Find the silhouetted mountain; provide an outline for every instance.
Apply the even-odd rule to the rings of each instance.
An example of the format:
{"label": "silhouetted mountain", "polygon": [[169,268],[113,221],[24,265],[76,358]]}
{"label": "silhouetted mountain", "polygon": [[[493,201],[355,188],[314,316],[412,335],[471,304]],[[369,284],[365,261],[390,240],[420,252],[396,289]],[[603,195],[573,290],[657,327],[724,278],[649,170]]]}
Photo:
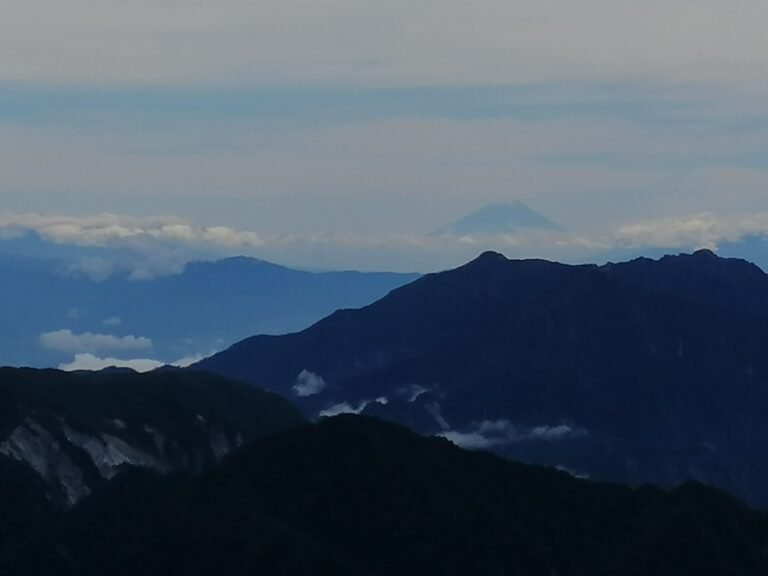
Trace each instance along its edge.
{"label": "silhouetted mountain", "polygon": [[555,231],[561,229],[558,225],[519,201],[504,203],[498,203],[485,206],[432,233],[434,235],[446,234],[455,236],[508,234],[521,230],[544,230]]}
{"label": "silhouetted mountain", "polygon": [[148,473],[124,475],[84,501],[36,542],[0,552],[0,573],[93,576],[131,574],[173,576],[263,574],[399,575],[404,574],[466,575],[477,574],[588,576],[763,575],[768,568],[768,519],[720,492],[692,483],[668,493],[652,487],[638,489],[578,480],[562,472],[513,463],[488,454],[465,452],[442,439],[421,437],[396,426],[357,416],[343,416],[259,440],[201,476],[177,475],[163,477]]}
{"label": "silhouetted mountain", "polygon": [[[148,358],[169,363],[183,358],[209,354],[254,333],[285,333],[302,329],[339,308],[363,306],[381,297],[389,291],[418,277],[414,274],[339,272],[315,273],[290,269],[257,259],[240,257],[211,262],[192,262],[179,274],[138,281],[119,272],[101,281],[90,280],[80,269],[92,267],[97,273],[102,265],[99,257],[83,262],[37,256],[21,256],[1,253],[0,298],[0,365],[49,367],[71,362],[75,354],[89,352],[99,357],[114,358]],[[72,338],[58,347],[41,341],[41,334],[69,330],[75,335],[92,334],[122,337],[130,335],[143,338],[146,345],[132,349],[101,339],[102,347],[74,342]]]}
{"label": "silhouetted mountain", "polygon": [[[38,480],[28,483],[27,493],[38,484],[44,485],[47,500],[70,506],[104,482],[127,468],[138,467],[167,472],[180,469],[200,470],[212,465],[234,449],[257,437],[303,423],[304,419],[290,403],[279,396],[215,376],[190,372],[170,371],[141,374],[132,372],[72,373],[5,368],[0,370],[0,455],[13,459]],[[0,470],[11,470],[4,458],[0,463]]]}
{"label": "silhouetted mountain", "polygon": [[544,261],[509,261],[499,254],[487,253],[459,269],[424,277],[363,309],[339,311],[299,334],[276,337],[254,336],[200,363],[196,367],[240,379],[290,397],[310,416],[355,410],[399,422],[425,434],[441,434],[463,446],[488,448],[515,459],[561,467],[575,474],[635,484],[650,482],[671,486],[691,478],[719,486],[757,504],[768,505],[768,463],[763,456],[768,436],[768,276],[746,261],[722,259],[707,251],[655,260],[641,259],[623,264],[570,266]]}

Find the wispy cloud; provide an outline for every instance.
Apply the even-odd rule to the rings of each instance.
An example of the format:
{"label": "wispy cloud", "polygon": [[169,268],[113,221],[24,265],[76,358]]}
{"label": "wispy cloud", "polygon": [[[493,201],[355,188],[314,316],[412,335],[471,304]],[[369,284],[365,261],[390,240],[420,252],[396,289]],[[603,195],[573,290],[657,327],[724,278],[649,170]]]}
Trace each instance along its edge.
{"label": "wispy cloud", "polygon": [[486,449],[518,443],[547,441],[554,442],[577,438],[587,435],[587,430],[565,424],[549,425],[543,425],[530,428],[519,426],[506,419],[492,421],[484,421],[474,424],[464,431],[447,430],[438,434],[461,447],[469,449]]}
{"label": "wispy cloud", "polygon": [[367,406],[373,403],[384,405],[388,404],[388,399],[385,397],[380,397],[373,400],[364,400],[360,402],[355,406],[347,402],[336,403],[319,412],[318,417],[331,417],[346,413],[355,414],[359,414],[363,412]]}

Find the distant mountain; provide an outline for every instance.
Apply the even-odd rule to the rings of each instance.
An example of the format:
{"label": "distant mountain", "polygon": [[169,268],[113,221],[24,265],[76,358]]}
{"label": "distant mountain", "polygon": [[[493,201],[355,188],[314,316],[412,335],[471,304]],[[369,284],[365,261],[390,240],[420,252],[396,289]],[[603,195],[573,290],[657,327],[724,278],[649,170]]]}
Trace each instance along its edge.
{"label": "distant mountain", "polygon": [[561,229],[558,225],[519,201],[504,203],[498,203],[485,206],[469,214],[446,226],[432,232],[433,235],[452,235],[456,236],[509,234],[521,230],[543,230],[556,231]]}
{"label": "distant mountain", "polygon": [[[260,436],[303,423],[304,419],[290,403],[276,395],[211,375],[177,371],[163,371],[144,375],[125,370],[97,373],[71,373],[0,368],[0,454],[7,459],[0,461],[0,478],[4,468],[11,478],[23,474],[37,479],[24,481],[31,489],[38,484],[49,502],[70,506],[122,471],[137,467],[166,472],[184,469],[197,471],[211,466],[233,450]],[[25,470],[14,472],[10,460]]]}
{"label": "distant mountain", "polygon": [[306,330],[289,336],[254,336],[198,364],[197,368],[240,379],[290,397],[310,416],[355,411],[393,420],[426,434],[440,434],[463,446],[490,449],[517,459],[560,467],[578,475],[636,484],[651,482],[671,486],[691,478],[719,486],[761,506],[768,506],[768,462],[764,457],[768,432],[768,276],[749,262],[719,258],[709,251],[657,260],[641,259],[622,264],[569,266],[540,260],[510,261],[499,254],[487,253],[459,269],[426,276],[359,310],[339,311]]}
{"label": "distant mountain", "polygon": [[423,438],[398,427],[362,417],[343,416],[255,441],[205,474],[164,476],[148,473],[123,475],[52,525],[0,548],[0,573],[15,574],[185,576],[253,574],[383,576],[410,574],[460,575],[483,574],[589,576],[725,575],[762,576],[767,570],[768,518],[720,492],[691,482],[669,493],[650,487],[637,489],[578,480],[563,472],[517,464],[490,455],[462,451],[443,439]]}
{"label": "distant mountain", "polygon": [[[211,262],[192,262],[179,274],[146,280],[132,280],[122,273],[96,282],[71,269],[71,261],[34,255],[28,250],[17,254],[0,254],[0,327],[0,365],[55,367],[72,361],[75,355],[88,353],[101,358],[147,358],[169,363],[182,358],[209,354],[254,333],[286,333],[302,329],[339,308],[362,306],[376,300],[391,290],[417,278],[415,274],[340,272],[313,273],[291,269],[257,259],[240,257]],[[128,335],[140,340],[123,340]]]}

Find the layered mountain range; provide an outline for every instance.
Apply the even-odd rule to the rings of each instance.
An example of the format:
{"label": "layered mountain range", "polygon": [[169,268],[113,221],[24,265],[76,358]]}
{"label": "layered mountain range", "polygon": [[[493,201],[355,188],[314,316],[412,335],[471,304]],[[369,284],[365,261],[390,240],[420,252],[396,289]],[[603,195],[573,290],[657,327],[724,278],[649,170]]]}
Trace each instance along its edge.
{"label": "layered mountain range", "polygon": [[601,266],[570,266],[538,260],[512,261],[490,251],[461,268],[425,276],[362,309],[340,310],[300,333],[250,338],[188,370],[165,368],[145,375],[118,368],[96,373],[0,368],[0,575],[58,574],[64,576],[242,574],[509,574],[550,576],[763,575],[768,569],[768,517],[710,485],[719,486],[761,508],[767,504],[768,468],[762,455],[768,436],[768,278],[756,265],[699,253]]}
{"label": "layered mountain range", "polygon": [[252,337],[194,366],[280,393],[296,402],[310,418],[344,412],[363,412],[400,423],[424,434],[441,435],[465,447],[490,449],[509,457],[562,468],[576,475],[636,484],[651,482],[672,486],[692,478],[724,488],[758,505],[768,505],[768,464],[763,456],[768,434],[768,275],[745,261],[720,258],[706,250],[692,254],[639,260],[621,264],[571,266],[538,260],[511,261],[496,253],[486,253],[461,268],[424,277],[359,310],[340,310],[297,335]]}

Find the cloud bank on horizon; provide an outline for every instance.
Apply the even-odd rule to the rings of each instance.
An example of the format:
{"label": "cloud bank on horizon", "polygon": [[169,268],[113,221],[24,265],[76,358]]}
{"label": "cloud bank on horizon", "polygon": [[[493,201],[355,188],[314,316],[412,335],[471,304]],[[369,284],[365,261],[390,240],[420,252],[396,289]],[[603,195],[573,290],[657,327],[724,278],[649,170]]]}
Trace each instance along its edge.
{"label": "cloud bank on horizon", "polygon": [[[77,274],[99,282],[119,273],[138,281],[180,273],[189,261],[247,255],[289,265],[372,270],[392,269],[427,272],[460,265],[485,250],[497,250],[512,258],[544,257],[573,263],[600,261],[606,254],[633,255],[635,251],[665,249],[671,252],[705,248],[717,251],[723,246],[754,238],[768,238],[768,212],[730,216],[704,212],[681,216],[640,220],[587,234],[559,227],[521,203],[514,203],[511,208],[522,206],[525,218],[531,213],[547,224],[540,227],[526,225],[503,232],[496,231],[500,224],[490,205],[492,229],[456,232],[447,227],[445,232],[286,234],[265,233],[228,227],[199,228],[177,217],[138,218],[113,214],[82,215],[0,214],[0,256],[4,250],[3,238],[11,242],[34,235],[44,255],[55,247],[72,246],[62,259],[61,274]],[[72,342],[85,336],[98,339],[99,335],[75,335],[61,331],[45,335],[51,342]],[[103,325],[121,325],[121,318],[106,318]],[[470,215],[486,214],[485,208]],[[501,216],[511,216],[502,210]]]}
{"label": "cloud bank on horizon", "polygon": [[[50,242],[87,246],[160,244],[226,252],[247,252],[303,265],[426,269],[455,264],[484,247],[566,260],[618,245],[712,246],[743,234],[764,232],[768,130],[765,31],[768,4],[754,0],[662,0],[504,1],[429,0],[377,2],[349,0],[184,1],[150,2],[11,0],[0,22],[0,209],[0,235],[31,229]],[[566,232],[432,238],[423,235],[484,204],[521,198],[567,228]],[[185,257],[174,254],[135,272],[138,279],[181,268]],[[109,276],[113,266],[93,258],[79,268],[96,279]],[[398,266],[398,259],[415,252],[419,255]]]}

